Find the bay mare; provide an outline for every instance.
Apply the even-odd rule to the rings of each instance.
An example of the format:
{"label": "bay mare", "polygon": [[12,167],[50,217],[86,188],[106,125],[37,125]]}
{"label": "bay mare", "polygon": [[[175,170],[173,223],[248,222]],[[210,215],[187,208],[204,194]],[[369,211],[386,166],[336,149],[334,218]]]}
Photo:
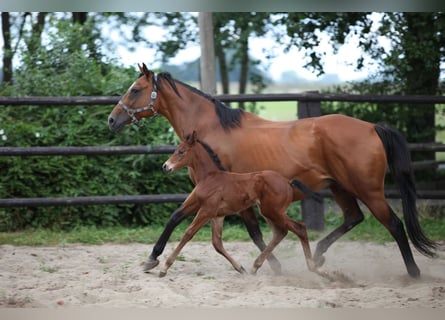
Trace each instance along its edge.
{"label": "bay mare", "polygon": [[[109,115],[108,124],[111,131],[120,132],[126,124],[136,123],[142,118],[149,118],[159,115],[166,117],[179,137],[190,128],[194,128],[219,156],[223,165],[231,172],[245,172],[275,170],[288,179],[296,178],[313,190],[317,191],[327,187],[332,191],[333,197],[342,210],[344,218],[343,223],[318,242],[313,258],[318,267],[324,263],[323,253],[340,237],[362,221],[364,216],[356,200],[361,200],[375,217],[390,233],[397,243],[409,275],[417,278],[421,273],[414,260],[408,238],[420,253],[434,258],[437,245],[424,234],[418,221],[416,205],[416,190],[412,172],[410,155],[405,138],[399,131],[381,124],[374,124],[343,115],[329,115],[292,121],[269,121],[243,110],[229,108],[216,99],[180,81],[173,79],[169,73],[156,74],[144,65],[139,66],[141,75],[130,87]],[[147,269],[158,264],[157,258],[163,251],[170,235],[176,226],[187,217],[196,214],[198,207],[180,207],[172,214],[162,234],[154,246],[146,264]],[[405,226],[388,204],[384,194],[384,179],[388,166],[400,189]],[[266,247],[255,214],[252,207],[240,212],[250,236],[261,251]],[[267,259],[276,273],[280,271],[280,265],[272,253]],[[195,173],[190,169],[190,176],[193,182]]]}
{"label": "bay mare", "polygon": [[175,249],[170,255],[161,269],[160,276],[165,276],[168,270],[182,249],[207,222],[211,221],[212,229],[212,243],[217,252],[223,255],[239,273],[246,273],[245,269],[237,261],[233,259],[225,249],[222,242],[222,229],[224,217],[236,213],[254,205],[258,205],[260,212],[271,227],[273,236],[270,242],[254,262],[251,273],[255,274],[267,257],[290,231],[297,235],[301,242],[309,271],[316,271],[309,244],[306,227],[303,223],[292,220],[285,212],[294,198],[294,187],[301,199],[307,196],[318,197],[320,202],[322,198],[296,179],[290,181],[274,171],[269,170],[246,173],[239,173],[229,172],[222,166],[218,156],[208,144],[197,138],[197,131],[185,136],[185,141],[178,146],[175,151],[163,165],[164,172],[171,173],[185,167],[191,168],[194,172],[197,183],[195,187],[181,206],[199,206],[198,212],[189,226]]}

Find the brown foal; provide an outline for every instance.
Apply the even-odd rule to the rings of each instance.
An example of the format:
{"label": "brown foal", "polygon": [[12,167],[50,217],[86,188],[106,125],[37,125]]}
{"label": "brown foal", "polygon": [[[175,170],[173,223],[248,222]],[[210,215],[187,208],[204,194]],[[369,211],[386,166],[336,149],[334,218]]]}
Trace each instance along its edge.
{"label": "brown foal", "polygon": [[256,204],[258,205],[261,213],[272,229],[274,237],[254,262],[251,273],[255,274],[268,256],[286,235],[290,231],[296,234],[301,242],[309,271],[315,271],[315,266],[313,262],[306,229],[304,223],[295,221],[286,215],[286,210],[297,194],[302,199],[308,195],[315,198],[321,197],[298,180],[290,181],[274,171],[269,170],[250,173],[236,173],[225,171],[218,158],[209,145],[198,139],[195,131],[191,134],[187,135],[184,142],[179,145],[173,154],[163,165],[163,169],[166,173],[170,173],[186,166],[193,170],[198,183],[182,205],[189,206],[191,202],[199,208],[198,212],[175,249],[167,259],[160,272],[160,276],[165,276],[169,268],[185,245],[206,222],[212,221],[212,242],[217,252],[223,255],[239,273],[246,273],[245,269],[229,255],[223,246],[221,236],[224,217],[238,212]]}

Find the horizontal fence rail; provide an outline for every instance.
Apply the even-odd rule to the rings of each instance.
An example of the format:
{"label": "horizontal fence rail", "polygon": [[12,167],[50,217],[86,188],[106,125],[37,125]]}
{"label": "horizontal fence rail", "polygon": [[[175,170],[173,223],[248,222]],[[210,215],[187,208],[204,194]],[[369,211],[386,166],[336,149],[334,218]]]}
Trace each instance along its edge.
{"label": "horizontal fence rail", "polygon": [[[17,207],[34,207],[57,206],[74,206],[97,205],[139,204],[160,203],[173,203],[182,202],[187,198],[188,194],[154,194],[150,195],[127,195],[105,196],[90,196],[68,197],[29,198],[18,198],[0,199],[0,208]],[[441,191],[417,191],[417,199],[427,199],[436,200],[445,199],[445,191],[439,190]],[[396,199],[400,198],[400,193],[396,190],[385,190],[385,196],[390,199]],[[327,198],[332,198],[332,193],[328,190],[323,190],[319,192],[322,197]]]}
{"label": "horizontal fence rail", "polygon": [[50,156],[61,155],[65,156],[72,155],[117,155],[140,154],[166,154],[174,152],[176,146],[87,146],[83,147],[0,147],[0,156]]}
{"label": "horizontal fence rail", "polygon": [[[74,146],[59,147],[55,146],[45,147],[0,147],[0,156],[41,156],[46,155],[50,156],[53,155],[108,155],[131,154],[165,154],[174,152],[176,147],[167,145],[162,146],[148,146],[150,145],[142,146],[136,145],[134,146],[82,146],[78,147]],[[433,143],[429,144],[423,143],[412,143],[407,145],[411,151],[424,151],[445,152],[445,144],[439,143]]]}
{"label": "horizontal fence rail", "polygon": [[[431,103],[434,104],[445,104],[445,96],[419,95],[369,95],[347,94],[300,93],[279,93],[275,94],[245,94],[223,95],[215,95],[216,98],[224,102],[247,102],[270,101],[289,101],[312,102],[328,101],[333,102],[337,101],[342,102],[396,103],[419,104]],[[6,97],[4,96],[0,98],[0,105],[20,106],[33,105],[51,106],[76,105],[110,105],[117,104],[121,96],[82,96],[60,97],[35,96],[21,97]]]}
{"label": "horizontal fence rail", "polygon": [[0,207],[29,207],[52,206],[72,206],[95,205],[102,205],[107,204],[111,205],[122,204],[137,204],[160,203],[183,202],[189,194],[161,194],[159,195],[129,195],[107,196],[91,196],[69,197],[59,197],[37,198],[20,198],[0,199]]}

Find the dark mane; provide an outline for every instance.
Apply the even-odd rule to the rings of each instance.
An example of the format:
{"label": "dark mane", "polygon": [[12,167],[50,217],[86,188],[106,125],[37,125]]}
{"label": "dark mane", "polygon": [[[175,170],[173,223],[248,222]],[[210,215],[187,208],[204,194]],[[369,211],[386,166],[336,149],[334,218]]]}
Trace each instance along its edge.
{"label": "dark mane", "polygon": [[196,141],[200,143],[204,148],[212,160],[218,168],[219,170],[224,171],[228,171],[222,164],[218,156],[208,144],[198,139]]}
{"label": "dark mane", "polygon": [[[244,110],[238,108],[234,109],[227,106],[223,103],[217,99],[185,83],[180,81],[173,78],[170,73],[166,72],[158,73],[158,79],[162,78],[168,82],[178,96],[180,96],[176,86],[176,82],[187,88],[191,91],[207,99],[213,103],[218,117],[221,125],[225,130],[229,130],[237,127],[241,127],[241,120]],[[162,89],[161,88],[159,80],[158,82],[158,88]]]}

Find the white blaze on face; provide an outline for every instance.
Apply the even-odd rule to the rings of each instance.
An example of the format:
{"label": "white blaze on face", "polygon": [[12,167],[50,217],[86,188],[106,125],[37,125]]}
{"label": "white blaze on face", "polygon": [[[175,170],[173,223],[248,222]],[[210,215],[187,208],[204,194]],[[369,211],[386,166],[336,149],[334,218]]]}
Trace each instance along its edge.
{"label": "white blaze on face", "polygon": [[128,90],[130,92],[132,90],[136,83],[136,81],[134,82],[133,83]]}

